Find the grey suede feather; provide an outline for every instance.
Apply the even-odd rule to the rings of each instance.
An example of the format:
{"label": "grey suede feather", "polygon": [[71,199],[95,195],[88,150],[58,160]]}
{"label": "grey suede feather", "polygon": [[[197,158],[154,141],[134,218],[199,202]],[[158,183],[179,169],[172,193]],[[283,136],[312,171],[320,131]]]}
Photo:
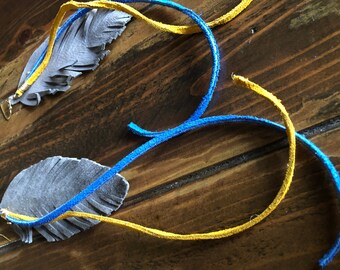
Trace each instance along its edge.
{"label": "grey suede feather", "polygon": [[[7,209],[13,212],[36,217],[40,217],[52,211],[76,195],[109,169],[109,167],[103,166],[93,161],[86,159],[64,158],[66,157],[54,156],[46,159],[22,171],[12,180],[5,193],[0,204],[0,209]],[[120,207],[127,194],[129,186],[128,182],[121,175],[117,174],[94,193],[72,208],[71,210],[105,215],[109,215]],[[66,239],[74,235],[91,227],[100,222],[94,220],[79,218],[70,218],[55,222],[34,228],[50,242]],[[24,243],[32,243],[32,229],[12,224],[15,231]]]}
{"label": "grey suede feather", "polygon": [[[100,10],[93,9],[83,17],[76,20],[60,37],[56,42],[53,51],[49,64],[37,80],[21,98],[11,100],[12,105],[20,102],[29,106],[37,106],[41,101],[42,96],[66,91],[70,88],[70,84],[73,79],[86,71],[90,71],[97,68],[100,61],[107,55],[109,51],[105,50],[105,46],[110,43],[119,36],[125,29],[126,25],[131,19],[130,15],[120,11]],[[34,66],[49,41],[46,39],[32,55],[27,64],[22,74],[19,84],[20,87]]]}

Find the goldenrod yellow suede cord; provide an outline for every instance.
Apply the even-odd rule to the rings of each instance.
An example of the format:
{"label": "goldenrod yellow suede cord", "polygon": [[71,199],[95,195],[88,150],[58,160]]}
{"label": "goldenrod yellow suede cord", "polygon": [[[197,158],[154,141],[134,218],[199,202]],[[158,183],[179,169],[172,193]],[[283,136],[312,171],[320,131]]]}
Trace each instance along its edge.
{"label": "goldenrod yellow suede cord", "polygon": [[[95,1],[83,3],[83,2],[70,1],[62,5],[55,19],[51,28],[48,46],[46,54],[42,62],[33,74],[26,80],[24,84],[19,87],[15,94],[16,99],[17,98],[21,97],[27,90],[37,79],[46,67],[48,64],[51,57],[58,28],[61,24],[64,17],[67,11],[77,8],[100,8],[120,10],[146,22],[156,28],[161,30],[178,34],[191,34],[199,32],[200,28],[196,25],[189,25],[179,26],[166,24],[150,19],[135,9],[125,4],[106,1]],[[213,28],[213,27],[227,23],[243,11],[253,0],[243,0],[238,5],[226,14],[212,21],[207,23],[209,27]]]}
{"label": "goldenrod yellow suede cord", "polygon": [[[253,226],[261,221],[269,215],[279,204],[287,193],[292,180],[295,164],[296,141],[295,136],[295,130],[287,112],[279,99],[258,85],[240,76],[233,75],[233,79],[235,83],[251,90],[270,101],[277,109],[280,113],[283,119],[285,125],[289,143],[289,154],[288,167],[285,176],[285,178],[279,191],[272,203],[260,214],[253,219],[241,225],[226,229],[205,233],[183,234],[178,234],[147,227],[134,223],[109,217],[102,216],[88,213],[69,211],[63,214],[53,221],[74,217],[88,218],[105,222],[115,225],[132,229],[155,237],[176,240],[199,240],[223,238],[239,233]],[[3,210],[3,213],[7,216],[22,220],[35,220],[36,218],[13,213],[7,210]]]}
{"label": "goldenrod yellow suede cord", "polygon": [[[164,31],[180,34],[190,34],[202,31],[209,43],[213,57],[213,71],[210,86],[200,105],[192,116],[182,124],[173,129],[162,132],[151,132],[144,130],[132,123],[128,127],[138,135],[154,138],[136,149],[109,170],[110,177],[119,172],[139,156],[165,141],[181,134],[200,127],[230,122],[260,123],[283,131],[284,127],[269,120],[250,116],[244,116],[226,115],[200,118],[208,105],[215,87],[218,76],[219,64],[219,55],[216,42],[209,28],[226,23],[234,18],[250,4],[253,0],[242,0],[240,4],[223,16],[207,24],[196,14],[192,11],[171,1],[163,0],[115,0],[121,3],[101,1],[82,3],[72,1],[63,5],[58,14],[51,30],[50,42],[27,77],[25,82],[17,91],[14,97],[10,97],[1,107],[6,119],[10,118],[11,112],[10,98],[19,97],[35,82],[47,65],[50,59],[55,41],[65,29],[76,20],[94,8],[104,8],[121,10],[147,22],[154,27]],[[289,157],[288,168],[282,185],[273,202],[259,215],[250,221],[232,228],[208,233],[183,235],[162,231],[126,221],[87,213],[67,211],[88,195],[88,191],[94,192],[95,188],[101,185],[103,180],[107,182],[106,176],[102,175],[90,185],[69,201],[42,217],[36,218],[13,213],[4,209],[1,209],[10,221],[20,226],[36,227],[65,218],[76,217],[89,218],[136,230],[156,237],[177,240],[193,240],[223,238],[238,233],[251,227],[258,223],[266,217],[277,207],[288,191],[292,180],[295,163],[295,136],[313,152],[323,163],[332,177],[339,194],[340,192],[340,180],[339,173],[326,155],[316,146],[302,135],[294,132],[294,128],[286,110],[277,98],[259,86],[240,76],[233,76],[234,82],[254,91],[272,102],[280,112],[284,120],[289,141]],[[198,24],[194,26],[178,26],[166,24],[152,20],[143,15],[136,10],[124,4],[133,2],[146,2],[174,8],[191,17]],[[337,241],[319,262],[320,267],[325,267],[340,250],[340,233]],[[66,11],[77,7],[81,8],[70,17],[59,30],[58,27],[61,23]]]}

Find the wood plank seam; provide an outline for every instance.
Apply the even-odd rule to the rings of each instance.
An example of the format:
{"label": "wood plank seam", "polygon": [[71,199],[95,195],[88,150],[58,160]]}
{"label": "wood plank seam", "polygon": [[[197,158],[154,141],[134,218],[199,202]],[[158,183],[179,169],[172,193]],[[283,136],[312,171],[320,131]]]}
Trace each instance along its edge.
{"label": "wood plank seam", "polygon": [[[287,147],[287,139],[280,139],[264,146],[254,149],[212,165],[209,166],[202,169],[175,179],[172,181],[145,191],[126,199],[126,201],[122,207],[123,209],[165,194],[192,183],[203,180],[207,177],[211,176],[220,172],[243,164]],[[318,135],[320,135],[336,129],[340,127],[340,116],[325,121],[299,131],[299,133],[310,139]],[[16,240],[1,246],[0,247],[0,256],[26,245],[19,240]],[[36,235],[33,238],[33,242],[43,241],[43,237]]]}

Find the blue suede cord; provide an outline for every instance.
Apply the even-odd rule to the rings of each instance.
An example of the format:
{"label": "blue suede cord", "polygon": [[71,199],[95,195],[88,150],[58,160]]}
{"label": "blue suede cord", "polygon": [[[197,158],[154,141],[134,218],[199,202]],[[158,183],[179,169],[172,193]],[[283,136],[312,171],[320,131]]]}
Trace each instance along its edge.
{"label": "blue suede cord", "polygon": [[[58,30],[57,33],[56,37],[55,42],[59,39],[62,34],[74,21],[83,16],[91,10],[92,9],[86,8],[82,9],[80,9],[78,10],[68,18]],[[26,78],[26,80],[30,78],[31,76],[39,66],[42,62],[46,54],[47,50],[47,44],[44,50],[40,56],[32,69],[29,73]]]}
{"label": "blue suede cord", "polygon": [[[34,227],[50,222],[70,209],[92,193],[136,159],[148,151],[160,144],[189,131],[208,126],[233,122],[250,123],[259,124],[284,131],[285,127],[269,120],[264,119],[251,116],[241,116],[231,115],[200,118],[207,108],[212,97],[218,78],[220,66],[220,59],[218,47],[215,39],[210,29],[202,19],[194,12],[176,3],[170,1],[154,0],[119,0],[115,2],[126,3],[130,3],[141,2],[161,5],[173,8],[189,16],[198,24],[208,41],[212,53],[213,69],[208,90],[198,107],[192,115],[186,121],[174,128],[158,132],[154,132],[143,129],[133,123],[129,123],[129,128],[135,133],[139,135],[152,138],[150,140],[133,151],[122,159],[114,166],[76,196],[46,215],[34,221],[25,221],[12,218],[8,215],[7,219],[12,222],[21,226]],[[339,174],[334,166],[326,155],[314,144],[302,135],[296,133],[297,139],[304,145],[311,150],[324,165],[331,176],[336,187],[339,196],[340,194],[340,181]],[[340,251],[340,233],[338,239],[330,251],[329,250],[319,262],[320,267],[325,267],[334,257]],[[57,38],[76,20],[91,10],[87,8],[80,9],[69,18],[59,29],[57,33]],[[34,67],[30,72],[28,79],[42,61],[46,53],[46,47]]]}
{"label": "blue suede cord", "polygon": [[[187,122],[198,119],[203,115],[209,104],[214,92],[218,79],[220,68],[220,58],[218,46],[213,34],[209,27],[201,17],[191,10],[176,3],[171,1],[161,0],[118,0],[115,2],[128,3],[141,2],[146,3],[157,4],[169,7],[177,10],[189,16],[201,29],[208,41],[212,55],[212,70],[211,77],[208,89],[194,113],[183,123],[181,125]],[[132,122],[127,126],[136,134],[146,137],[155,137],[168,130],[152,132],[144,129]]]}
{"label": "blue suede cord", "polygon": [[[85,189],[74,197],[48,214],[34,221],[25,221],[12,218],[10,216],[6,217],[9,221],[19,225],[28,227],[39,226],[44,224],[50,222],[64,213],[80,202],[99,188],[136,159],[153,148],[166,141],[192,130],[203,127],[213,125],[231,122],[238,122],[260,124],[278,129],[284,131],[286,128],[272,121],[251,116],[240,116],[229,115],[225,116],[216,116],[198,119],[187,123],[163,133],[156,137],[151,139],[133,151],[122,159],[114,166]],[[340,181],[338,172],[327,156],[314,144],[302,135],[296,133],[297,139],[310,149],[326,167],[331,176],[337,188],[338,193],[340,193]],[[330,251],[319,261],[320,266],[324,267],[330,262],[339,251],[340,243],[340,234],[337,241]]]}
{"label": "blue suede cord", "polygon": [[[213,95],[218,79],[219,72],[220,68],[220,58],[218,46],[211,30],[204,21],[195,12],[176,3],[168,1],[156,0],[119,0],[114,2],[127,3],[134,3],[139,2],[163,5],[177,10],[187,15],[201,28],[203,33],[208,41],[212,56],[212,72],[208,90],[197,108],[187,121],[195,120],[201,117],[207,108]],[[91,10],[87,8],[85,9],[80,9],[69,18],[58,30],[56,40],[60,37],[63,32],[76,20]],[[128,126],[133,132],[141,136],[150,137],[154,137],[160,134],[165,131],[152,132],[139,127],[139,126],[134,123],[130,123]],[[28,79],[38,67],[43,60],[47,50],[47,47],[46,47],[33,68],[26,79]]]}
{"label": "blue suede cord", "polygon": [[337,240],[331,249],[324,255],[322,259],[319,260],[319,265],[323,268],[327,266],[330,263],[340,250],[340,235],[339,233]]}
{"label": "blue suede cord", "polygon": [[[182,125],[174,128],[156,137],[151,139],[133,151],[123,158],[104,174],[97,179],[80,193],[48,214],[34,221],[27,221],[15,219],[8,216],[8,220],[19,225],[30,227],[35,226],[39,226],[44,224],[50,222],[64,213],[80,202],[85,198],[94,192],[100,187],[112,178],[115,174],[119,173],[131,163],[139,157],[155,147],[173,138],[192,130],[208,126],[232,122],[236,122],[260,124],[280,130],[284,131],[285,127],[269,120],[250,116],[224,115],[226,116],[215,116],[203,118],[185,123]],[[326,166],[334,181],[337,188],[339,188],[340,184],[339,175],[327,156],[320,151],[315,145],[303,136],[297,133],[296,134],[298,140],[312,150],[316,155]]]}

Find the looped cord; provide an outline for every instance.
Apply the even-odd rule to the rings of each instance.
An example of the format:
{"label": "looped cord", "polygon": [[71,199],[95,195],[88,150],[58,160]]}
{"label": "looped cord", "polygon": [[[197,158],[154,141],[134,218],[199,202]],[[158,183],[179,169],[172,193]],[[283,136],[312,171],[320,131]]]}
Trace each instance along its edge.
{"label": "looped cord", "polygon": [[[276,97],[259,86],[240,76],[233,76],[233,80],[237,83],[257,93],[273,103],[282,116],[286,129],[279,125],[268,120],[250,116],[237,116],[233,115],[208,117],[189,122],[165,132],[150,140],[133,151],[121,160],[113,167],[73,198],[45,216],[38,218],[24,216],[7,211],[3,211],[6,215],[9,221],[22,226],[39,226],[51,222],[71,217],[79,217],[90,218],[133,229],[156,237],[177,240],[199,240],[223,238],[239,233],[253,226],[261,221],[265,218],[277,207],[284,197],[288,190],[292,181],[295,163],[296,140],[294,127],[285,108]],[[86,213],[67,211],[70,209],[111,179],[111,177],[118,173],[136,159],[153,148],[168,140],[192,130],[212,125],[227,123],[228,122],[235,122],[256,123],[268,126],[272,126],[278,129],[285,130],[287,134],[289,143],[289,159],[285,178],[279,191],[272,203],[259,215],[241,225],[230,228],[207,233],[185,234],[179,234],[167,232],[156,229],[145,227],[141,225],[108,217]]]}
{"label": "looped cord", "polygon": [[[71,23],[88,12],[92,8],[98,8],[115,9],[126,12],[133,16],[146,22],[152,26],[163,31],[179,34],[190,34],[202,31],[207,38],[212,54],[212,60],[213,64],[211,77],[208,90],[197,108],[187,121],[195,120],[201,117],[207,108],[213,94],[218,78],[220,66],[220,58],[217,44],[209,27],[215,27],[228,22],[234,18],[246,8],[253,0],[244,0],[228,13],[212,21],[207,24],[193,11],[171,1],[153,0],[117,0],[116,2],[106,1],[96,1],[84,3],[73,1],[63,4],[60,9],[55,19],[50,32],[50,36],[48,46],[41,55],[25,82],[16,92],[16,96],[19,97],[30,87],[41,74],[48,64],[52,53],[55,41],[67,28]],[[122,3],[132,3],[139,2],[157,4],[169,7],[177,10],[189,16],[197,25],[190,26],[186,25],[181,26],[166,24],[150,19],[131,7]],[[129,123],[128,128],[138,135],[148,137],[155,137],[164,131],[158,131],[154,132],[143,129],[134,123]],[[74,14],[59,28],[59,27],[66,12],[75,8],[82,8]]]}
{"label": "looped cord", "polygon": [[[104,8],[121,10],[143,20],[161,30],[180,34],[197,33],[201,28],[209,42],[213,57],[213,71],[209,89],[198,108],[189,119],[177,127],[161,132],[150,132],[142,129],[134,124],[129,125],[137,134],[153,138],[133,151],[121,160],[117,164],[77,195],[50,213],[42,217],[38,218],[25,216],[2,209],[7,219],[16,224],[31,227],[71,217],[77,217],[90,218],[129,228],[157,237],[178,240],[193,240],[223,238],[243,231],[257,224],[271,213],[278,205],[284,197],[288,190],[292,180],[295,162],[296,138],[311,150],[323,163],[332,177],[338,192],[340,195],[340,184],[339,173],[326,155],[316,146],[302,135],[295,133],[293,125],[284,107],[276,97],[259,86],[240,76],[233,76],[234,82],[257,93],[272,102],[280,112],[285,124],[286,128],[274,122],[264,119],[251,116],[237,116],[233,115],[221,116],[216,116],[199,119],[208,105],[214,90],[218,76],[219,64],[219,56],[216,42],[209,28],[200,17],[190,10],[170,1],[152,0],[137,1],[129,0],[117,1],[127,3],[137,2],[154,3],[174,8],[188,15],[196,22],[199,26],[177,26],[165,24],[151,20],[127,5],[104,1],[98,1],[82,3],[72,1],[62,5],[51,30],[50,41],[45,55],[40,57],[41,64],[35,64],[35,71],[31,72],[26,83],[34,82],[47,65],[52,52],[54,41],[60,31],[64,31],[62,27],[57,31],[65,12],[73,8],[82,8],[65,22],[65,26],[88,12],[89,8]],[[184,133],[199,128],[229,122],[236,122],[255,123],[275,128],[282,131],[286,131],[289,143],[289,161],[284,181],[277,195],[271,204],[259,215],[244,224],[228,229],[208,233],[196,234],[177,234],[146,227],[126,221],[85,213],[68,211],[74,206],[98,189],[102,185],[140,156],[160,144]],[[244,9],[251,1],[243,1],[237,7],[238,13],[234,10],[230,11],[235,15],[225,16],[207,24],[212,27],[227,22]],[[333,247],[319,262],[320,266],[325,267],[340,250],[340,236]]]}

